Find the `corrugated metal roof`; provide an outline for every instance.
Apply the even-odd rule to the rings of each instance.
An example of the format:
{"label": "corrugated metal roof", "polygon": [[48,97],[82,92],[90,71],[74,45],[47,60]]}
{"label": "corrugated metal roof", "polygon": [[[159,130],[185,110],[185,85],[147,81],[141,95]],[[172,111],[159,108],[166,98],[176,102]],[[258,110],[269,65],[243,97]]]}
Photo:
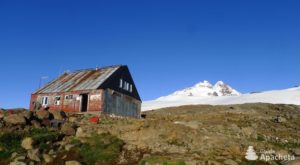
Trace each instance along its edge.
{"label": "corrugated metal roof", "polygon": [[123,65],[118,65],[116,66],[112,66],[94,69],[92,69],[80,70],[68,73],[65,73],[56,79],[50,82],[43,87],[36,91],[34,94],[41,93],[46,93],[63,92],[74,91],[83,90],[96,89],[107,79],[118,69]]}

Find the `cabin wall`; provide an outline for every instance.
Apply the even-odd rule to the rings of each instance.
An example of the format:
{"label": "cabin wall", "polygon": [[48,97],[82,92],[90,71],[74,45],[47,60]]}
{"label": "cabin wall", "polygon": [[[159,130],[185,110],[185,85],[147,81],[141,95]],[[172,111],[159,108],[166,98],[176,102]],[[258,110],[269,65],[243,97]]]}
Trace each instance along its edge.
{"label": "cabin wall", "polygon": [[106,89],[104,92],[105,98],[104,103],[105,101],[103,112],[109,114],[113,114],[119,116],[125,116],[138,118],[140,117],[141,109],[141,101],[138,100],[134,98],[110,89]]}
{"label": "cabin wall", "polygon": [[[104,90],[101,89],[97,90],[86,90],[70,92],[56,93],[35,94],[34,93],[31,97],[30,106],[30,110],[32,111],[34,110],[34,106],[33,102],[38,101],[36,102],[42,103],[42,97],[44,96],[48,96],[48,103],[47,108],[48,106],[50,110],[62,110],[66,112],[81,112],[81,94],[87,94],[88,98],[87,107],[87,112],[93,112],[102,111],[104,103],[103,104],[104,96],[103,91]],[[58,97],[56,96],[60,96],[60,103],[59,105],[55,105],[55,97]],[[66,96],[68,95],[72,95],[72,99],[67,99]]]}
{"label": "cabin wall", "polygon": [[[100,87],[102,89],[108,89],[108,88],[118,92],[121,93],[125,94],[134,98],[141,101],[141,99],[139,95],[135,84],[128,68],[123,66],[124,67],[121,67],[103,83]],[[125,83],[128,83],[130,87],[131,85],[131,90],[126,89],[125,87]],[[122,82],[119,81],[123,80],[122,81]]]}

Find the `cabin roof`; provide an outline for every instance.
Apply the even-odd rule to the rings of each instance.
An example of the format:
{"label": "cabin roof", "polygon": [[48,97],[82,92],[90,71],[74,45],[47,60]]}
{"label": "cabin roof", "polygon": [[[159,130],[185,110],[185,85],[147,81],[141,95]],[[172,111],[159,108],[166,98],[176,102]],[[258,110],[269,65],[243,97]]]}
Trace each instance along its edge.
{"label": "cabin roof", "polygon": [[71,72],[67,72],[61,75],[57,78],[52,81],[51,81],[44,86],[33,93],[34,94],[46,93],[67,92],[71,91],[88,90],[98,89],[114,72],[124,65],[113,65],[115,66],[110,66],[98,68],[79,70]]}

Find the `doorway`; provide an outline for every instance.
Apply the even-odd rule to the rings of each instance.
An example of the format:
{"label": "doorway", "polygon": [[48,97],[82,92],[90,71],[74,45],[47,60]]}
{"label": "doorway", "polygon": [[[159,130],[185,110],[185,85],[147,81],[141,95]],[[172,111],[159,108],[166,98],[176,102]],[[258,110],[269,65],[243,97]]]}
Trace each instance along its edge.
{"label": "doorway", "polygon": [[88,104],[88,94],[83,94],[79,95],[81,96],[81,112],[87,112]]}

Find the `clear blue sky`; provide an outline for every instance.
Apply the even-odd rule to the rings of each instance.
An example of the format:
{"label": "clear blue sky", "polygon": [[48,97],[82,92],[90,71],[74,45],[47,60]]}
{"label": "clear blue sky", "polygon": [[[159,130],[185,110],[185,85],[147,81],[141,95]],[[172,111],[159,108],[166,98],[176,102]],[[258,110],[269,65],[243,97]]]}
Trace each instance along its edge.
{"label": "clear blue sky", "polygon": [[77,1],[51,0],[24,1],[4,0],[0,2],[0,71],[1,75],[0,84],[0,107],[8,108],[13,107],[28,107],[31,92],[37,89],[40,76],[49,76],[49,80],[53,79],[66,70],[71,70],[117,64],[127,64],[130,68],[141,96],[143,100],[153,99],[162,95],[166,95],[174,91],[194,84],[203,80],[208,80],[214,83],[218,80],[223,80],[241,92],[246,92],[288,88],[300,84],[300,2],[296,0],[240,0],[236,1],[226,0],[165,1],[145,0],[118,0]]}

